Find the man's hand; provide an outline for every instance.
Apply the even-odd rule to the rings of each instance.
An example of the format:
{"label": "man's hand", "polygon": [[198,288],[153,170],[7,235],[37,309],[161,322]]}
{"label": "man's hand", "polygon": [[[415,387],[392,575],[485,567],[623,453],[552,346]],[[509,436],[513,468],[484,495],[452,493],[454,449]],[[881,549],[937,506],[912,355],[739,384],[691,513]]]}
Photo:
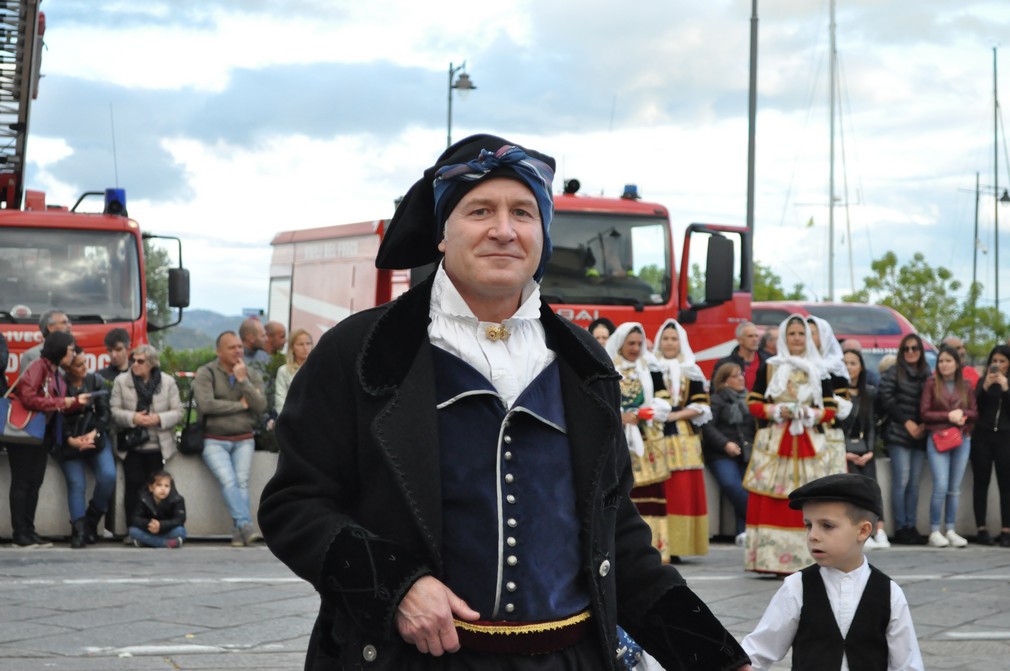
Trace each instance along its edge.
{"label": "man's hand", "polygon": [[235,377],[237,382],[243,382],[247,379],[248,375],[247,367],[244,361],[245,360],[241,360],[232,367],[232,372]]}
{"label": "man's hand", "polygon": [[463,620],[471,621],[479,619],[479,613],[473,610],[440,581],[431,576],[425,576],[416,581],[399,605],[395,617],[397,630],[405,642],[413,644],[422,653],[440,656],[446,652],[455,652],[461,648],[453,622],[454,617]]}
{"label": "man's hand", "polygon": [[741,455],[742,451],[740,447],[737,443],[731,441],[726,443],[724,449],[727,455],[731,457],[735,457]]}

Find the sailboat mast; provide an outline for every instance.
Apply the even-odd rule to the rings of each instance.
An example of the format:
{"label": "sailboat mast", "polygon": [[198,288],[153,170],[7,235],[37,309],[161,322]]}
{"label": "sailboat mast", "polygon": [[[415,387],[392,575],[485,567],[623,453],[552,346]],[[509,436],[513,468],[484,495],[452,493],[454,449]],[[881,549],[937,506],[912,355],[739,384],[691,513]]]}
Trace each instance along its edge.
{"label": "sailboat mast", "polygon": [[835,145],[835,104],[836,82],[836,39],[835,0],[830,0],[830,76],[829,80],[830,120],[829,184],[828,202],[829,206],[829,221],[828,225],[829,237],[828,260],[828,284],[827,301],[834,301],[834,206],[835,202],[834,193]]}

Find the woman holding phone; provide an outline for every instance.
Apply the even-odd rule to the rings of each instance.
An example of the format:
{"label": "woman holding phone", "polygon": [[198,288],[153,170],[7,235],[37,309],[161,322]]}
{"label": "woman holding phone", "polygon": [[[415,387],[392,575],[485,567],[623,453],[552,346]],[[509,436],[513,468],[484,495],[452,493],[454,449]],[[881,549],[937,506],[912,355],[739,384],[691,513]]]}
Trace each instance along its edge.
{"label": "woman holding phone", "polygon": [[974,513],[977,530],[976,542],[988,546],[994,543],[986,524],[988,495],[993,466],[995,467],[999,496],[1001,524],[1001,530],[996,542],[1002,547],[1010,547],[1010,385],[1008,381],[1008,369],[1010,365],[1010,345],[996,345],[989,354],[985,376],[976,384],[975,393],[979,415],[972,437],[971,461],[973,474],[973,493]]}
{"label": "woman holding phone", "polygon": [[41,538],[35,530],[34,521],[41,486],[43,482],[50,448],[60,434],[63,413],[75,411],[89,401],[89,395],[68,396],[65,382],[58,368],[69,366],[74,356],[75,340],[71,334],[54,330],[45,337],[40,356],[26,368],[10,390],[27,410],[45,414],[47,421],[43,446],[8,443],[6,447],[11,474],[9,501],[14,544],[21,548],[52,547],[52,543]]}

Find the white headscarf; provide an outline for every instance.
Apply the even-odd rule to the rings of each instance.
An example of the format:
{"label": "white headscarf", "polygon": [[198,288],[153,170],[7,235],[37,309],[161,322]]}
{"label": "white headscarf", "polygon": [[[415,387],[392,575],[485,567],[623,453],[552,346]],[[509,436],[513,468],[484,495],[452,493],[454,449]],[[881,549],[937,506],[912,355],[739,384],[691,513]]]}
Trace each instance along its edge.
{"label": "white headscarf", "polygon": [[[645,338],[644,329],[640,323],[634,322],[625,322],[618,326],[608,339],[605,346],[607,352],[614,364],[617,371],[625,378],[637,377],[642,386],[644,399],[642,405],[649,405],[654,399],[654,388],[652,379],[646,359]],[[626,339],[636,328],[641,333],[643,340],[643,345],[640,356],[633,362],[625,359],[620,353]],[[644,444],[641,432],[637,425],[625,424],[624,428],[629,450],[639,456],[644,455]]]}
{"label": "white headscarf", "polygon": [[840,344],[835,337],[830,323],[822,318],[813,316],[807,317],[817,325],[821,345],[819,350],[825,370],[828,374],[838,376],[846,380],[850,378],[845,364]]}
{"label": "white headscarf", "polygon": [[[654,339],[654,346],[652,352],[659,371],[663,374],[664,380],[674,402],[679,399],[681,377],[685,376],[690,380],[694,380],[705,383],[705,378],[700,368],[696,363],[696,358],[690,346],[687,335],[683,327],[675,320],[671,318],[664,321],[659,328]],[[680,343],[680,353],[677,358],[673,359],[666,358],[662,353],[660,344],[663,332],[672,325],[676,329]]]}
{"label": "white headscarf", "polygon": [[[605,348],[619,373],[626,377],[633,375],[637,376],[643,386],[644,404],[648,404],[654,397],[654,388],[646,357],[644,329],[640,323],[634,322],[625,322],[618,326],[608,339]],[[633,362],[625,359],[620,353],[627,338],[636,327],[643,337],[643,345],[640,356]]]}
{"label": "white headscarf", "polygon": [[[804,315],[792,314],[780,323],[777,343],[779,353],[767,360],[766,365],[772,365],[776,368],[766,391],[766,398],[775,398],[786,391],[792,371],[796,369],[804,371],[809,379],[802,389],[797,389],[798,400],[802,402],[812,401],[818,408],[823,408],[823,398],[820,382],[824,368],[820,355],[814,344],[809,326]],[[790,354],[787,339],[788,323],[795,319],[802,323],[805,332],[806,342],[804,353],[798,356]]]}
{"label": "white headscarf", "polygon": [[[679,403],[681,391],[680,387],[682,376],[689,380],[701,382],[707,390],[707,381],[696,360],[685,331],[678,321],[671,318],[664,321],[660,326],[655,337],[653,351],[655,365],[662,374],[673,404]],[[672,325],[676,329],[680,342],[680,353],[676,359],[664,358],[660,346],[663,332]],[[699,414],[689,420],[696,426],[700,426],[711,420],[712,416],[709,404],[687,403],[687,408],[696,410]]]}

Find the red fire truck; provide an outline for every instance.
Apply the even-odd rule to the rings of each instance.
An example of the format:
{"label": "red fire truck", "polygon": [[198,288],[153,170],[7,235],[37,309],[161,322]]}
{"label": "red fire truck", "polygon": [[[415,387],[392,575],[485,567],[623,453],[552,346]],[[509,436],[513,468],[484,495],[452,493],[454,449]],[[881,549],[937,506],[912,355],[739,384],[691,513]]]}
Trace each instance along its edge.
{"label": "red fire truck", "polygon": [[[597,317],[607,317],[617,324],[628,321],[641,322],[651,340],[664,319],[675,317],[687,328],[693,350],[706,371],[736,345],[734,331],[739,322],[750,318],[750,239],[746,228],[706,224],[690,224],[684,232],[680,271],[675,271],[673,230],[666,207],[640,200],[632,184],[621,198],[578,196],[578,181],[568,180],[564,193],[555,196],[555,214],[551,229],[554,253],[546,268],[540,291],[559,314],[585,327]],[[281,232],[274,239],[270,278],[269,319],[289,325],[290,329],[306,328],[316,341],[322,333],[347,315],[391,300],[431,272],[431,268],[397,271],[376,270],[374,260],[388,219],[367,222]]]}
{"label": "red fire truck", "polygon": [[[7,340],[9,355],[4,367],[9,383],[18,376],[21,353],[42,341],[39,317],[49,309],[59,309],[70,316],[76,341],[87,351],[89,368],[102,368],[109,362],[103,343],[104,335],[115,326],[127,329],[134,345],[147,341],[147,332],[179,323],[182,309],[189,303],[189,273],[181,267],[181,242],[176,238],[141,233],[138,223],[127,216],[125,191],[118,189],[85,193],[72,208],[46,206],[44,193],[24,190],[25,151],[31,102],[37,95],[45,20],[39,9],[39,0],[0,3],[0,136],[7,136],[0,144],[0,258],[0,331]],[[169,304],[180,311],[173,324],[159,325],[148,323],[147,288],[145,284],[143,240],[165,237],[176,242],[180,267],[168,269]],[[105,195],[104,212],[91,214],[76,211],[85,196]]]}

